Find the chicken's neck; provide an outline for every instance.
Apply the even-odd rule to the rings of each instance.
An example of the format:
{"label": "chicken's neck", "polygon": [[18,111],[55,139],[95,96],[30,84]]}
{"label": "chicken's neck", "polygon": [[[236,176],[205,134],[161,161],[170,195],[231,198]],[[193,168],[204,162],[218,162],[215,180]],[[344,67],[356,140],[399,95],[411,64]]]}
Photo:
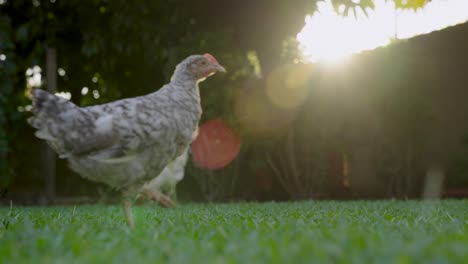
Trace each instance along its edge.
{"label": "chicken's neck", "polygon": [[171,78],[169,85],[174,92],[178,92],[185,93],[189,96],[194,99],[199,103],[200,101],[199,87],[198,84],[201,80],[197,80],[195,79],[189,74],[183,71],[176,70]]}
{"label": "chicken's neck", "polygon": [[197,81],[194,77],[189,71],[186,67],[181,67],[183,66],[178,65],[175,70],[170,80],[171,83],[176,83],[178,84],[190,82],[197,83]]}

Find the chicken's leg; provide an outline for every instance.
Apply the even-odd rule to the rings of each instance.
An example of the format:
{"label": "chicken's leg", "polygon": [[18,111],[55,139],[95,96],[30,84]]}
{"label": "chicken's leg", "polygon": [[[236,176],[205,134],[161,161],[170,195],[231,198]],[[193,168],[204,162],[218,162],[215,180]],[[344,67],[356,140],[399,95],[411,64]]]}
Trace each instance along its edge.
{"label": "chicken's leg", "polygon": [[131,209],[132,204],[130,199],[129,198],[125,198],[123,199],[123,203],[124,211],[125,215],[128,226],[132,229],[135,227],[135,224],[132,212],[132,207]]}
{"label": "chicken's leg", "polygon": [[172,201],[170,197],[165,195],[158,190],[152,190],[148,188],[143,188],[143,192],[149,200],[156,201],[162,206],[168,208],[175,207],[175,205]]}
{"label": "chicken's leg", "polygon": [[173,203],[177,203],[177,202],[176,185],[174,184],[172,185],[170,185],[168,193],[167,192],[168,197],[169,197],[175,202]]}

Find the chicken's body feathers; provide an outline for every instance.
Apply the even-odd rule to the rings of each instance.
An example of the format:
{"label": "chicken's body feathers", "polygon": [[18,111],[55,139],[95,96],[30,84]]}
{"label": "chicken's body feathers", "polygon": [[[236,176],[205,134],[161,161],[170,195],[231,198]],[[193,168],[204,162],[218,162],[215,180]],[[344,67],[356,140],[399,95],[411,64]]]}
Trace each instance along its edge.
{"label": "chicken's body feathers", "polygon": [[67,100],[40,90],[33,90],[34,111],[35,115],[30,121],[31,125],[39,130],[35,134],[47,141],[62,158],[67,158],[72,169],[84,177],[91,180],[105,183],[116,189],[126,188],[130,185],[141,185],[159,175],[166,165],[177,157],[181,155],[191,141],[192,135],[196,129],[202,112],[197,83],[188,81],[181,85],[167,84],[156,92],[143,96],[115,101],[110,103],[80,108]]}

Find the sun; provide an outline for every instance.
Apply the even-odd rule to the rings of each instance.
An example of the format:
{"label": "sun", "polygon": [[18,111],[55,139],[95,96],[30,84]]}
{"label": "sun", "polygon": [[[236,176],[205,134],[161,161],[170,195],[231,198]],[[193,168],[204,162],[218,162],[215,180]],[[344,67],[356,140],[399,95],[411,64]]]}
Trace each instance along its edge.
{"label": "sun", "polygon": [[367,16],[361,9],[356,9],[356,15],[346,17],[336,13],[330,0],[325,0],[317,4],[317,11],[312,15],[306,16],[304,28],[297,35],[304,61],[309,62],[319,62],[334,63],[341,62],[353,54],[390,44],[392,39],[403,39],[430,32],[468,21],[468,0],[432,0],[423,8],[416,10],[404,10],[396,9],[393,1],[375,0],[375,9],[366,9]]}

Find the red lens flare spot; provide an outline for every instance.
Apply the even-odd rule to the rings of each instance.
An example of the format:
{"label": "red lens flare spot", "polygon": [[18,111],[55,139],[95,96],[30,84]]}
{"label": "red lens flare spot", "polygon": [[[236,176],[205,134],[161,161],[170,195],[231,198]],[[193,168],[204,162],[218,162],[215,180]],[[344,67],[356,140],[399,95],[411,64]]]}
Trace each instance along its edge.
{"label": "red lens flare spot", "polygon": [[191,147],[193,160],[198,166],[209,169],[219,169],[224,167],[231,163],[236,158],[240,151],[240,139],[221,119],[216,119],[208,121],[199,127],[199,133],[197,137],[193,142]]}

